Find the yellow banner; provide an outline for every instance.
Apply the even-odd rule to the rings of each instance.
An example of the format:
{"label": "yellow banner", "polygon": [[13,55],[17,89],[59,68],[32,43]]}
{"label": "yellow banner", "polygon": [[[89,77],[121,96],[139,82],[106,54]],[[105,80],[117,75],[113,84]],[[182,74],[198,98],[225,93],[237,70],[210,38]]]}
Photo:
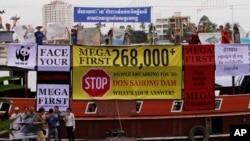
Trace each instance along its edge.
{"label": "yellow banner", "polygon": [[181,99],[182,95],[182,46],[147,46],[115,47],[107,47],[73,46],[73,99],[77,100],[102,99],[169,99]]}

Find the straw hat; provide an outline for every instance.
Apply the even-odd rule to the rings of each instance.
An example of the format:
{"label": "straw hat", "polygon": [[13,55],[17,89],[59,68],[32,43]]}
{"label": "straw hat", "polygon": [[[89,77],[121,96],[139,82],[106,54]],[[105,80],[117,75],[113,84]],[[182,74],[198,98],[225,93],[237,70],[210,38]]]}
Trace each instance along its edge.
{"label": "straw hat", "polygon": [[40,29],[44,27],[41,26],[37,26],[36,29]]}

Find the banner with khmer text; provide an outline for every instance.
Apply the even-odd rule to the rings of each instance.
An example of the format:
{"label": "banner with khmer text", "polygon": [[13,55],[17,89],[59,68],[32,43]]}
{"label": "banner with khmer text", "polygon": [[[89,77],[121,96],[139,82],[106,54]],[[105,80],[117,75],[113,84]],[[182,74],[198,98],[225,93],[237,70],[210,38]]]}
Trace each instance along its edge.
{"label": "banner with khmer text", "polygon": [[248,44],[216,44],[215,47],[215,54],[216,72],[216,76],[235,76],[246,75],[250,75],[250,49],[249,51],[250,45]]}
{"label": "banner with khmer text", "polygon": [[184,90],[184,104],[183,109],[186,110],[203,110],[214,109],[215,99],[214,88],[215,74],[214,53],[214,45],[187,45],[182,48],[184,48],[183,52],[184,56]]}
{"label": "banner with khmer text", "polygon": [[74,22],[151,22],[151,7],[117,7],[119,8],[113,7],[74,7]]}
{"label": "banner with khmer text", "polygon": [[182,46],[159,46],[121,47],[105,47],[77,46],[73,46],[73,85],[73,99],[77,100],[84,99],[82,100],[97,99],[169,99],[182,99]]}

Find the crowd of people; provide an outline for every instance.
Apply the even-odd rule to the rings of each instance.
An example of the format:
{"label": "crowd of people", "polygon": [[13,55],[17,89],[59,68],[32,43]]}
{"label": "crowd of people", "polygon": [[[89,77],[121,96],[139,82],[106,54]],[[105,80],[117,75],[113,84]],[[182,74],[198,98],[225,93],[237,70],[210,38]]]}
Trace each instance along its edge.
{"label": "crowd of people", "polygon": [[[37,26],[35,27],[36,31],[34,31],[35,43],[39,45],[43,45],[44,41],[47,40],[47,42],[52,43],[57,43],[57,40],[49,41],[46,39],[47,30],[45,27],[41,26]],[[78,34],[80,30],[83,30],[83,28],[79,28],[79,27],[74,26],[70,28],[66,27],[65,28],[66,32],[67,31],[68,36],[69,44],[73,45],[77,45],[78,43]],[[3,21],[0,15],[0,30],[5,31],[10,31],[14,33],[15,29],[16,25],[17,27],[17,22],[20,18],[21,17],[16,17],[12,18],[13,22],[13,23],[12,27],[10,23],[6,23],[4,27],[3,25]],[[114,41],[114,40],[113,36],[114,32],[112,27],[108,32],[104,38],[105,38],[105,42],[104,40],[105,45],[113,45]],[[123,38],[123,44],[126,45],[130,45],[130,35],[129,30],[125,29],[124,31]],[[28,37],[27,34],[29,31],[29,30],[26,25],[23,25],[22,28],[25,32],[23,36],[24,39]],[[100,41],[101,43],[103,37],[102,36],[100,28],[101,28],[100,26],[96,26],[96,28],[98,28],[100,32]],[[4,41],[4,43],[10,43],[15,41]]]}
{"label": "crowd of people", "polygon": [[[223,25],[220,25],[218,31],[221,34],[220,43],[224,44],[231,43],[240,43],[240,33],[238,27],[236,26],[233,27],[233,31],[232,40],[231,40],[229,32],[225,29]],[[197,27],[193,27],[190,23],[191,32],[188,32],[189,35],[188,44],[194,44],[192,45],[198,44],[202,44],[200,39],[199,38],[199,33],[208,33],[209,24],[205,23],[204,26],[200,26],[198,30]],[[176,45],[180,45],[182,42],[182,35],[180,29],[181,28],[177,28],[176,30],[171,33],[170,38],[170,42],[175,44]]]}
{"label": "crowd of people", "polygon": [[[190,24],[191,31],[189,40],[188,41],[189,44],[201,44],[201,42],[198,36],[199,33],[205,33],[208,31],[209,25],[210,24],[206,23],[202,26],[199,26],[199,29],[194,27]],[[44,27],[40,26],[37,26],[36,29],[35,33],[34,31],[35,41],[38,45],[42,45],[44,40],[46,40],[46,28],[42,31],[40,30]],[[73,27],[74,28],[70,29],[66,28],[67,31],[69,36],[70,44],[75,45],[77,44],[78,40],[78,33],[81,29]],[[182,42],[182,35],[181,30],[180,28],[176,28],[172,33],[170,39],[175,45],[180,45]],[[12,18],[13,22],[13,23],[12,27],[10,23],[6,23],[4,28],[3,23],[1,16],[0,17],[0,29],[2,29],[6,31],[13,31],[16,26],[17,21],[21,18],[20,17],[16,17]],[[149,31],[149,40],[151,45],[157,44],[158,38],[157,39],[157,34],[155,26],[152,24],[150,24]],[[230,35],[227,30],[224,29],[223,25],[220,25],[218,30],[221,34],[221,43],[229,43],[231,42],[230,37]],[[113,45],[114,39],[114,31],[112,27],[108,32],[105,37],[105,42],[104,40],[105,45]],[[233,43],[240,43],[240,37],[239,30],[237,26],[236,25],[233,29],[233,40],[232,38]],[[128,32],[130,31],[126,29],[124,30],[123,39],[123,45],[130,45],[130,39],[131,33]],[[27,31],[24,36],[27,34],[28,29],[24,27],[22,28]],[[4,43],[8,43],[10,42],[6,42]],[[100,35],[101,37],[101,32]]]}
{"label": "crowd of people", "polygon": [[[10,124],[10,129],[15,132],[21,133],[25,136],[19,137],[14,137],[18,139],[13,139],[13,141],[35,141],[39,138],[39,141],[50,141],[54,138],[54,141],[61,141],[62,139],[62,126],[64,123],[67,136],[69,141],[74,141],[75,119],[75,117],[71,110],[71,108],[67,108],[66,112],[64,113],[60,111],[58,106],[54,106],[54,108],[50,108],[48,112],[46,113],[44,108],[42,107],[36,112],[34,107],[24,107],[23,112],[20,112],[19,106],[14,108],[14,113],[11,114],[10,119],[12,119],[15,121]],[[38,137],[32,138],[31,138],[32,133]]]}

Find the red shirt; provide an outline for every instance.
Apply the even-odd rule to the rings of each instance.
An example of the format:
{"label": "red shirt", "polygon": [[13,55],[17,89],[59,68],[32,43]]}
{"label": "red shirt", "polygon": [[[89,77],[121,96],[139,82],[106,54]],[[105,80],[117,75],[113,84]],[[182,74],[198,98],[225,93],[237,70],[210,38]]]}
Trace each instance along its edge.
{"label": "red shirt", "polygon": [[190,40],[189,39],[189,44],[200,44],[200,39],[199,41],[198,33],[194,34],[192,34]]}
{"label": "red shirt", "polygon": [[224,43],[230,43],[230,36],[228,32],[224,29],[222,31],[221,29],[221,34],[222,38],[221,36],[221,41],[222,45]]}

